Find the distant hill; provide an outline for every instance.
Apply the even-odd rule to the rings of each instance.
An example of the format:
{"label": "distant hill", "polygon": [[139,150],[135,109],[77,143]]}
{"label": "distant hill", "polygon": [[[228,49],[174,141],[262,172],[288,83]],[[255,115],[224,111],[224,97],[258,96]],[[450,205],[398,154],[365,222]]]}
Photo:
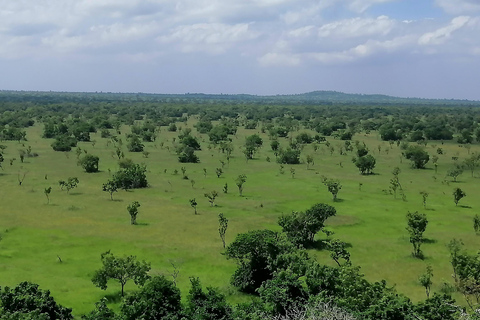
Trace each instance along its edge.
{"label": "distant hill", "polygon": [[339,104],[358,105],[424,105],[447,106],[480,106],[480,101],[449,99],[438,99],[404,98],[378,94],[352,94],[334,91],[315,91],[301,94],[275,95],[226,94],[213,94],[197,93],[175,94],[131,93],[89,92],[52,92],[30,91],[5,91],[0,91],[0,101],[22,102],[31,101],[46,103],[57,103],[63,101],[78,101],[82,100],[97,101],[158,101],[175,103],[208,102],[219,102],[267,104],[294,105],[304,104],[311,105]]}

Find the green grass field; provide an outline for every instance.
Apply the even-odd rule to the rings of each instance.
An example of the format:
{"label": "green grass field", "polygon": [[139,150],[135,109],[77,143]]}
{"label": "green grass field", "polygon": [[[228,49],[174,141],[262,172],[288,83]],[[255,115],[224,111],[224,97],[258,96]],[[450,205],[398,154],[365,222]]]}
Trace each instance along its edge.
{"label": "green grass field", "polygon": [[[51,140],[41,138],[42,125],[27,129],[27,145],[40,155],[35,158],[26,158],[23,164],[19,161],[18,150],[24,147],[17,142],[1,142],[7,146],[3,168],[0,172],[0,234],[0,285],[13,286],[24,280],[32,281],[49,290],[58,302],[73,309],[76,316],[90,311],[96,301],[105,296],[109,297],[114,308],[118,307],[120,286],[113,282],[105,292],[91,283],[93,272],[101,266],[100,254],[109,249],[116,255],[133,255],[152,264],[151,274],[172,274],[172,263],[179,269],[178,284],[184,295],[188,290],[190,276],[199,276],[204,285],[218,287],[233,303],[251,299],[237,292],[228,282],[236,267],[233,261],[226,261],[218,231],[218,214],[223,213],[229,220],[227,244],[238,234],[249,230],[266,228],[280,230],[277,220],[280,215],[304,210],[319,202],[335,205],[338,214],[326,223],[337,237],[351,244],[351,260],[373,281],[384,279],[415,301],[425,298],[424,290],[418,283],[418,277],[429,263],[434,267],[433,291],[438,290],[443,281],[453,283],[446,244],[453,238],[461,238],[470,252],[477,250],[478,238],[475,234],[472,220],[480,205],[478,178],[471,177],[469,170],[464,172],[457,183],[444,182],[446,171],[453,164],[452,155],[462,160],[468,155],[467,150],[454,143],[426,145],[431,157],[439,146],[446,152],[439,156],[437,174],[430,161],[425,170],[410,169],[410,161],[401,158],[401,149],[395,145],[386,153],[390,146],[375,133],[355,135],[353,139],[365,142],[377,161],[375,175],[361,176],[351,160],[353,153],[341,156],[338,151],[344,141],[328,139],[336,149],[332,156],[324,144],[315,152],[308,144],[302,152],[302,160],[310,153],[316,162],[308,171],[306,164],[285,167],[285,173],[281,174],[267,136],[258,131],[240,128],[233,140],[235,147],[233,157],[220,178],[215,175],[215,168],[220,167],[225,155],[217,150],[208,148],[208,135],[198,135],[202,145],[199,164],[180,164],[172,147],[172,140],[178,133],[168,132],[163,128],[155,143],[145,143],[149,158],[143,158],[141,153],[124,152],[126,157],[146,164],[150,188],[115,192],[114,201],[100,188],[118,168],[116,157],[112,157],[113,147],[97,133],[91,135],[97,144],[79,143],[79,147],[100,157],[100,173],[86,173],[78,166],[75,151],[65,153],[52,151]],[[427,214],[429,223],[424,235],[429,241],[422,246],[426,260],[415,259],[411,255],[412,249],[406,229],[406,212],[418,210]],[[246,162],[241,149],[247,136],[259,132],[265,144],[254,159]],[[401,168],[400,179],[407,197],[407,202],[381,191],[389,188],[392,169],[397,166]],[[322,175],[340,180],[343,187],[339,194],[340,201],[335,203],[320,179]],[[135,200],[140,202],[138,225],[132,227],[126,206]],[[81,183],[68,194],[58,186],[58,181],[77,176]],[[452,194],[454,187],[461,187],[467,194],[456,208]],[[243,197],[239,196],[235,181],[239,174],[247,174]],[[327,252],[310,250],[324,264],[333,264]],[[204,194],[213,190],[219,193],[215,207],[211,207]],[[196,197],[199,215],[195,215],[188,201]],[[428,191],[427,209],[423,208],[420,191]],[[53,188],[48,206],[43,190],[49,186]],[[188,180],[182,179],[181,166],[186,166]],[[136,290],[133,283],[127,283],[126,291]],[[221,192],[225,182],[229,188],[228,195]],[[475,144],[469,152],[480,151],[480,147]],[[25,172],[25,180],[20,187],[18,181]],[[287,146],[288,140],[280,139],[281,146]],[[292,167],[296,170],[294,178],[289,174]],[[12,158],[18,158],[12,165],[8,161]],[[457,294],[456,299],[462,304],[463,299]],[[192,120],[186,125],[193,128]],[[131,132],[125,126],[123,132]]]}

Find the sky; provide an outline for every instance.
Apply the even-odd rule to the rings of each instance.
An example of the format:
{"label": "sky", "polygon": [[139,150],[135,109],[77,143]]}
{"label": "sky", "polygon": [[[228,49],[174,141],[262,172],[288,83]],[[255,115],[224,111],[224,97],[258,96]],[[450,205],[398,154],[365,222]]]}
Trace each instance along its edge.
{"label": "sky", "polygon": [[480,0],[14,0],[0,0],[0,90],[69,91],[84,92],[213,93],[235,94],[240,93],[264,95],[301,93],[319,90],[332,90],[350,93],[379,94],[407,97],[480,100]]}

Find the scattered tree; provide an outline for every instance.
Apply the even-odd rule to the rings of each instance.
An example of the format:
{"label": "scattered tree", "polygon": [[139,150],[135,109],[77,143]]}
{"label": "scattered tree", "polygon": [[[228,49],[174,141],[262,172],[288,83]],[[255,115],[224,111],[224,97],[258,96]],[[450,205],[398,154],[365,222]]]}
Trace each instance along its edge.
{"label": "scattered tree", "polygon": [[138,213],[138,208],[141,206],[139,202],[138,201],[134,201],[129,205],[127,206],[127,210],[129,213],[131,217],[131,225],[135,225],[136,224],[136,220]]}
{"label": "scattered tree", "polygon": [[103,191],[108,192],[110,195],[111,200],[113,200],[113,193],[118,191],[118,186],[116,182],[112,180],[109,180],[105,183],[104,183],[102,187]]}
{"label": "scattered tree", "polygon": [[78,163],[84,170],[88,173],[98,172],[98,168],[99,158],[100,157],[89,154],[87,154],[81,158]]}
{"label": "scattered tree", "polygon": [[480,216],[477,214],[476,214],[473,219],[473,226],[476,234],[478,234],[480,230]]}
{"label": "scattered tree", "polygon": [[420,191],[420,195],[422,196],[422,202],[425,209],[426,209],[427,197],[428,199],[429,193],[425,191]]}
{"label": "scattered tree", "polygon": [[345,260],[345,263],[349,264],[350,262],[350,254],[347,250],[347,244],[339,239],[335,239],[328,242],[327,243],[327,247],[330,252],[330,256],[337,264],[340,268],[341,265],[339,261],[341,259]]}
{"label": "scattered tree", "polygon": [[459,202],[462,198],[466,196],[466,193],[462,190],[459,188],[455,188],[453,193],[455,205],[457,206]]}
{"label": "scattered tree", "polygon": [[403,154],[405,158],[411,160],[412,162],[412,167],[418,169],[424,169],[426,164],[429,160],[429,156],[427,152],[421,146],[417,145],[409,145]]}
{"label": "scattered tree", "polygon": [[52,187],[49,187],[44,189],[44,193],[47,198],[47,204],[49,204],[49,196],[52,190]]}
{"label": "scattered tree", "polygon": [[432,266],[431,265],[427,265],[426,270],[426,272],[419,277],[419,281],[421,285],[425,288],[427,299],[429,299],[430,292],[432,284],[433,270]]}
{"label": "scattered tree", "polygon": [[223,172],[222,168],[216,168],[216,172],[217,178],[220,178],[223,173]]}
{"label": "scattered tree", "polygon": [[205,193],[204,196],[207,198],[213,208],[215,200],[218,195],[218,192],[214,190],[209,193]]}
{"label": "scattered tree", "polygon": [[113,279],[118,281],[121,286],[121,295],[124,296],[124,286],[129,280],[133,280],[136,285],[142,286],[149,278],[148,272],[151,270],[150,264],[144,261],[137,261],[135,256],[132,255],[119,258],[114,256],[109,250],[101,254],[102,268],[96,271],[92,279],[93,284],[103,290],[107,289],[108,280]]}
{"label": "scattered tree", "polygon": [[338,193],[342,188],[342,186],[339,181],[334,179],[330,179],[324,178],[323,180],[323,184],[327,187],[328,191],[332,194],[334,203],[336,200],[337,202],[337,197]]}
{"label": "scattered tree", "polygon": [[371,174],[376,164],[376,162],[375,158],[371,155],[367,154],[367,155],[356,158],[355,163],[355,164],[359,170],[362,175],[369,174]]}
{"label": "scattered tree", "polygon": [[224,250],[226,246],[225,237],[226,231],[228,227],[228,219],[224,217],[223,213],[220,213],[219,216],[219,234],[222,241],[223,246]]}
{"label": "scattered tree", "polygon": [[419,213],[417,211],[412,213],[408,211],[407,218],[407,228],[406,228],[409,233],[410,237],[410,242],[413,246],[413,256],[419,258],[423,258],[423,254],[421,250],[421,245],[423,242],[423,234],[426,229],[428,222],[427,218],[425,214]]}
{"label": "scattered tree", "polygon": [[197,215],[197,203],[195,198],[191,199],[189,201],[192,208],[194,208],[195,215]]}
{"label": "scattered tree", "polygon": [[246,181],[247,177],[245,174],[242,174],[238,176],[236,180],[236,184],[238,188],[240,196],[244,195],[243,194],[243,186]]}

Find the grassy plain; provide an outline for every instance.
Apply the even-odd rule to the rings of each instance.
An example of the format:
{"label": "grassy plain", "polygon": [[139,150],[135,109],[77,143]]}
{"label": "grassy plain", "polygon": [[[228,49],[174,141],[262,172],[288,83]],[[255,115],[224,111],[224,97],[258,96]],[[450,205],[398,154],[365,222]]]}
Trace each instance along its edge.
{"label": "grassy plain", "polygon": [[[278,229],[277,218],[294,210],[302,211],[319,202],[335,205],[338,215],[326,223],[337,237],[351,244],[351,259],[373,282],[383,279],[416,302],[425,298],[424,290],[418,283],[418,277],[429,263],[434,267],[433,291],[438,290],[443,281],[452,283],[449,255],[446,245],[452,238],[461,238],[470,252],[478,249],[478,238],[474,233],[472,220],[480,205],[478,178],[465,171],[457,183],[444,182],[446,172],[453,163],[452,156],[458,156],[461,162],[469,152],[455,143],[430,142],[426,148],[432,157],[440,146],[446,153],[439,156],[437,174],[430,161],[425,170],[411,169],[409,160],[402,159],[400,147],[390,145],[381,141],[377,133],[355,135],[353,139],[365,142],[377,161],[375,175],[361,176],[351,160],[353,153],[341,156],[338,151],[343,141],[327,138],[336,149],[332,155],[323,143],[315,153],[311,145],[305,146],[301,158],[313,155],[315,163],[308,171],[306,164],[286,165],[282,174],[269,145],[269,138],[258,129],[252,130],[239,129],[233,140],[235,147],[232,158],[219,179],[214,170],[221,166],[224,155],[216,149],[208,149],[208,136],[195,133],[201,140],[202,150],[198,152],[201,162],[197,164],[180,164],[172,147],[172,140],[179,135],[162,128],[156,142],[144,144],[151,155],[145,159],[141,153],[124,152],[126,157],[147,164],[149,188],[114,194],[114,201],[110,200],[109,194],[101,191],[101,186],[118,167],[113,147],[97,133],[91,135],[96,144],[79,143],[79,147],[100,157],[100,173],[86,173],[78,166],[75,151],[68,153],[54,152],[50,146],[52,140],[41,139],[42,125],[37,125],[28,129],[25,147],[17,142],[6,142],[4,169],[0,171],[0,285],[13,286],[24,280],[32,281],[49,290],[58,302],[73,309],[76,315],[87,313],[100,298],[107,296],[114,307],[118,307],[120,287],[112,281],[106,292],[94,287],[90,280],[94,271],[100,267],[100,254],[109,249],[116,255],[133,255],[152,263],[152,274],[172,274],[174,265],[179,269],[178,284],[184,295],[189,289],[189,277],[198,275],[204,285],[219,287],[233,303],[248,300],[228,284],[235,267],[234,262],[225,259],[218,231],[218,214],[223,213],[230,220],[226,236],[228,244],[239,233],[262,228]],[[406,229],[406,212],[418,210],[427,214],[429,221],[425,236],[429,241],[423,245],[426,260],[413,259]],[[256,159],[246,162],[241,149],[246,135],[259,133],[265,144],[256,155]],[[400,179],[408,201],[383,192],[388,189],[392,168],[401,167]],[[321,181],[321,175],[340,180],[343,187],[339,194],[340,201],[333,203],[331,196]],[[132,227],[126,206],[134,200],[140,201],[138,225]],[[81,183],[68,194],[58,186],[58,181],[77,176]],[[19,161],[18,150],[29,146],[40,155],[35,158],[26,158],[23,164]],[[457,207],[453,203],[452,191],[457,185],[468,194]],[[234,180],[240,174],[247,174],[243,197],[239,196]],[[311,250],[311,254],[326,264],[333,264],[327,252]],[[212,208],[203,194],[214,190],[220,194]],[[195,215],[189,203],[190,198],[197,198],[199,215]],[[423,208],[420,191],[428,191],[427,208]],[[46,200],[44,188],[53,187],[50,204]],[[181,166],[186,168],[189,180],[182,179]],[[24,182],[20,187],[17,179],[26,173]],[[228,183],[228,195],[222,192],[224,183]],[[127,292],[136,289],[130,282],[126,288]],[[470,152],[480,151],[480,147],[474,144]],[[281,146],[287,146],[288,139],[280,139]],[[8,164],[10,158],[18,158],[12,165]],[[294,179],[290,173],[290,168],[296,169]],[[193,128],[192,118],[186,126]],[[123,133],[131,131],[124,126]]]}

